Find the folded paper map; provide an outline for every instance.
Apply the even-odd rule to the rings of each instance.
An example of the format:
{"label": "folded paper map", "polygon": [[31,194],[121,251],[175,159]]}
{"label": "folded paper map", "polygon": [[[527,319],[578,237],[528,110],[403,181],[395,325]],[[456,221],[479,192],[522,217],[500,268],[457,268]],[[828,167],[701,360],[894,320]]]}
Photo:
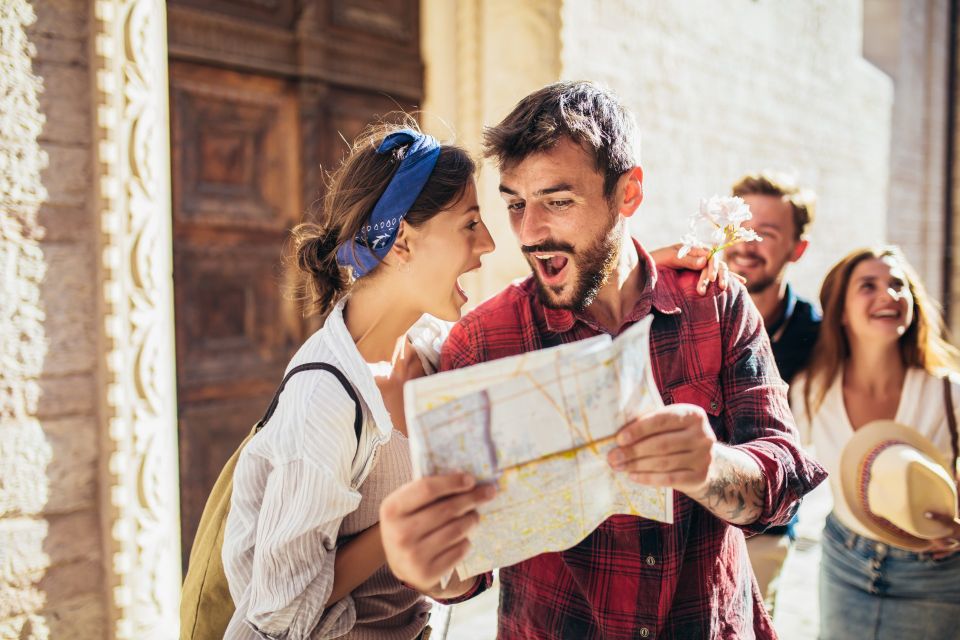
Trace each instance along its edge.
{"label": "folded paper map", "polygon": [[499,487],[495,499],[479,508],[480,522],[471,536],[472,549],[456,569],[462,579],[498,567],[512,565],[544,552],[565,550],[577,544],[612,514],[629,514],[672,523],[672,495],[670,489],[641,486],[609,468],[606,456],[620,427],[637,415],[664,406],[650,370],[649,333],[652,318],[648,317],[613,339],[605,335],[422,378],[407,383],[404,388],[405,412],[415,477],[461,471],[473,474],[480,483],[494,483]]}

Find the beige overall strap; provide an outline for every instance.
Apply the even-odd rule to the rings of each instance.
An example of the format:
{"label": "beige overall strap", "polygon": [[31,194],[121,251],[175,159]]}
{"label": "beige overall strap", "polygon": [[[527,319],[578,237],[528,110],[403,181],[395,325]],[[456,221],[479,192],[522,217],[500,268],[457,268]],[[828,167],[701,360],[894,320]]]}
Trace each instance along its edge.
{"label": "beige overall strap", "polygon": [[[957,478],[957,458],[960,457],[960,450],[958,450],[957,437],[957,413],[953,407],[953,391],[949,376],[943,376],[943,399],[944,403],[947,407],[947,424],[950,428],[950,450],[953,454],[953,476]],[[960,495],[957,495],[957,502],[958,508],[960,508]]]}
{"label": "beige overall strap", "polygon": [[960,456],[960,450],[958,450],[958,430],[956,417],[952,394],[952,385],[948,376],[943,378],[944,397],[951,442],[952,459],[954,464],[953,470],[955,477],[957,472],[957,463]]}

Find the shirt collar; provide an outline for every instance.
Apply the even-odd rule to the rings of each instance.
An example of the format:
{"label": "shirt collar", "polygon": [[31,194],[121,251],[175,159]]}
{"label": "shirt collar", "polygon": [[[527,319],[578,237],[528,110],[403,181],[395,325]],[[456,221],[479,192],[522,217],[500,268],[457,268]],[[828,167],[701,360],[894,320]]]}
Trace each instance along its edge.
{"label": "shirt collar", "polygon": [[[637,250],[639,257],[638,269],[642,269],[641,278],[637,281],[642,294],[633,309],[624,319],[622,327],[642,319],[654,309],[663,314],[671,315],[680,313],[680,308],[665,286],[657,287],[659,276],[655,262],[650,255],[635,238],[631,238]],[[571,310],[543,307],[547,328],[553,333],[563,333],[571,330],[578,320],[599,332],[604,332],[589,315],[582,313],[575,313]],[[542,305],[538,300],[537,304]]]}
{"label": "shirt collar", "polygon": [[797,298],[790,284],[786,283],[784,300],[785,302],[784,311],[778,320],[773,324],[767,328],[767,332],[773,342],[777,342],[782,335],[782,331],[790,321],[794,313],[797,302]]}
{"label": "shirt collar", "polygon": [[342,367],[345,374],[367,406],[378,429],[382,435],[389,437],[393,430],[393,424],[369,365],[363,359],[345,325],[343,311],[347,298],[337,303],[326,319],[323,328],[327,344]]}

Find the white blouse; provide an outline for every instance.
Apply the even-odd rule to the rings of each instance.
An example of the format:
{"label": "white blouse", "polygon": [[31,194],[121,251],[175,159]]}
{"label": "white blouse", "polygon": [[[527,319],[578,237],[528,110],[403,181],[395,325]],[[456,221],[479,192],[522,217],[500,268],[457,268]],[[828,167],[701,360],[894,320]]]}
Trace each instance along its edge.
{"label": "white blouse", "polygon": [[[807,381],[806,374],[800,374],[790,386],[790,404],[804,445],[812,445],[816,457],[829,473],[829,482],[834,501],[834,513],[843,525],[862,536],[873,538],[872,534],[858,523],[844,501],[838,498],[842,493],[840,478],[840,459],[843,448],[854,432],[845,407],[842,388],[842,374],[838,375],[827,391],[822,404],[812,417],[807,415],[804,400],[804,391]],[[913,428],[928,439],[943,452],[944,461],[952,456],[949,426],[947,420],[942,378],[934,376],[919,368],[912,368],[907,371],[894,421]],[[960,421],[960,382],[951,376],[951,388],[955,413]]]}
{"label": "white blouse", "polygon": [[[227,521],[222,551],[223,564],[236,610],[225,635],[226,639],[281,638],[288,640],[338,637],[350,631],[356,619],[356,607],[350,595],[323,611],[332,589],[336,544],[343,520],[361,505],[360,487],[371,471],[377,450],[391,439],[394,428],[370,368],[358,351],[344,323],[342,300],[329,315],[321,329],[308,338],[291,360],[287,369],[309,362],[327,362],[338,367],[355,388],[362,405],[363,429],[359,445],[354,431],[355,405],[334,375],[324,371],[303,371],[291,377],[268,424],[251,440],[241,454],[235,471],[231,507]],[[451,325],[425,315],[409,334],[428,374],[436,370],[440,347]]]}

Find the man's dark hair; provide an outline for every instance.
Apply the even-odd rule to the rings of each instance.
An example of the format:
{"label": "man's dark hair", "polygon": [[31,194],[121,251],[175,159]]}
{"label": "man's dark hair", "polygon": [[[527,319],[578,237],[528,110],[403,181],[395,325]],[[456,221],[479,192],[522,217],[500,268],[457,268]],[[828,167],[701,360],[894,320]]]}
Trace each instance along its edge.
{"label": "man's dark hair", "polygon": [[635,153],[636,125],[631,115],[612,92],[596,84],[586,81],[565,81],[546,86],[522,99],[508,116],[496,126],[484,128],[484,157],[495,158],[500,167],[519,163],[531,154],[547,151],[565,136],[594,154],[597,171],[604,176],[604,195],[608,198],[612,196],[619,178],[637,164]]}

